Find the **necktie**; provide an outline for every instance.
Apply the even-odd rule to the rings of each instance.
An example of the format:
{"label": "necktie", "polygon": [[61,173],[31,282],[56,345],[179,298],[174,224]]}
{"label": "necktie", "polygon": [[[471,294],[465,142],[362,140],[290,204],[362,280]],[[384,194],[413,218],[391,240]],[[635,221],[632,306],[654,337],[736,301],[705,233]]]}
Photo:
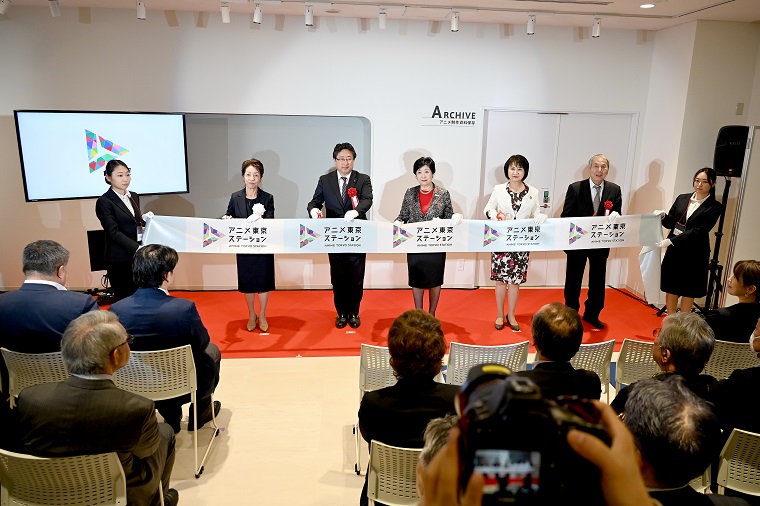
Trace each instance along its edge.
{"label": "necktie", "polygon": [[598,213],[600,204],[601,202],[601,186],[599,185],[594,185],[595,192],[593,201],[594,213]]}
{"label": "necktie", "polygon": [[341,185],[341,196],[344,203],[345,203],[347,196],[347,178],[345,177],[341,177],[342,184]]}

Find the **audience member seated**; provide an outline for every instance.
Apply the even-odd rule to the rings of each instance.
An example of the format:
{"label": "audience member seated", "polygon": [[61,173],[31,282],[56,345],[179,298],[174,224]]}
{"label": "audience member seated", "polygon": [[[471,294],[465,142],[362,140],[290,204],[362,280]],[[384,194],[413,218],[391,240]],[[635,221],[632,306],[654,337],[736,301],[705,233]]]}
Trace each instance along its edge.
{"label": "audience member seated", "polygon": [[63,359],[72,376],[63,382],[37,385],[26,388],[20,394],[17,406],[21,439],[27,452],[36,456],[57,457],[117,452],[123,466],[126,479],[128,503],[136,505],[160,505],[159,482],[163,484],[165,505],[178,504],[178,493],[169,487],[174,458],[175,437],[170,426],[157,422],[154,402],[139,395],[119,389],[112,381],[112,375],[129,361],[131,339],[114,314],[108,311],[93,311],[75,319],[65,330],[61,344]]}
{"label": "audience member seated", "polygon": [[417,486],[417,492],[421,499],[418,506],[423,504],[424,485],[422,476],[424,471],[439,451],[447,444],[450,430],[458,425],[458,415],[450,414],[443,417],[432,419],[428,424],[424,432],[424,445],[422,451],[419,456],[416,472]]}
{"label": "audience member seated", "polygon": [[537,361],[532,370],[516,372],[516,375],[528,377],[538,385],[545,398],[554,398],[564,395],[572,395],[590,399],[599,399],[601,394],[601,382],[597,374],[592,371],[574,369],[569,361],[578,351],[582,342],[583,326],[581,318],[577,311],[559,302],[544,305],[533,317],[532,324],[533,343],[536,348]]}
{"label": "audience member seated", "polygon": [[[13,351],[28,353],[44,353],[60,351],[61,338],[68,324],[82,314],[99,309],[93,297],[85,294],[66,290],[67,269],[70,253],[56,241],[42,240],[28,244],[24,249],[22,255],[22,268],[25,275],[25,280],[20,289],[0,296],[0,346]],[[7,394],[8,377],[5,362],[0,359],[0,367],[2,384]],[[5,403],[5,395],[1,398]]]}
{"label": "audience member seated", "polygon": [[[423,310],[416,309],[405,312],[394,321],[389,330],[388,339],[390,362],[398,381],[395,385],[366,393],[362,399],[358,415],[361,434],[368,444],[374,439],[389,445],[412,448],[422,448],[424,431],[430,420],[455,412],[454,400],[458,386],[437,383],[433,380],[440,371],[446,348],[440,321]],[[368,504],[366,479],[360,498],[360,505]]]}
{"label": "audience member seated", "polygon": [[[210,342],[210,336],[202,322],[194,302],[169,295],[168,289],[174,278],[174,271],[179,259],[176,251],[170,247],[152,244],[141,248],[133,256],[133,278],[138,288],[134,294],[113,304],[110,309],[119,316],[120,322],[134,338],[133,350],[152,351],[191,345],[196,369],[198,410],[198,423],[200,427],[212,420],[212,408],[214,417],[218,413],[222,404],[218,401],[211,403],[212,395],[218,383],[221,355],[218,346]],[[155,403],[159,412],[176,433],[180,431],[183,404],[190,402],[189,395]],[[188,431],[195,430],[191,404]]]}
{"label": "audience member seated", "polygon": [[753,260],[744,260],[736,263],[733,269],[733,274],[727,281],[727,293],[740,299],[738,303],[731,306],[718,309],[711,312],[706,316],[706,321],[714,331],[716,340],[742,343],[746,341],[746,336],[753,331],[756,322],[760,317],[760,305],[757,290],[760,285],[760,262]]}
{"label": "audience member seated", "polygon": [[[701,317],[693,313],[677,313],[664,318],[662,328],[658,330],[654,340],[653,357],[662,372],[655,375],[655,379],[663,380],[670,376],[675,374],[683,376],[688,387],[698,396],[713,403],[718,385],[717,380],[709,375],[700,374],[703,370],[713,350],[715,342],[713,331]],[[622,413],[631,390],[637,386],[637,382],[620,390],[611,404],[617,413]]]}
{"label": "audience member seated", "polygon": [[691,506],[720,504],[733,505],[747,505],[744,499],[698,493],[688,484],[691,480],[703,474],[714,457],[720,450],[720,433],[719,424],[711,405],[694,394],[681,376],[673,375],[662,381],[652,378],[639,381],[629,396],[625,406],[624,422],[633,435],[640,454],[640,469],[651,497],[664,506]]}

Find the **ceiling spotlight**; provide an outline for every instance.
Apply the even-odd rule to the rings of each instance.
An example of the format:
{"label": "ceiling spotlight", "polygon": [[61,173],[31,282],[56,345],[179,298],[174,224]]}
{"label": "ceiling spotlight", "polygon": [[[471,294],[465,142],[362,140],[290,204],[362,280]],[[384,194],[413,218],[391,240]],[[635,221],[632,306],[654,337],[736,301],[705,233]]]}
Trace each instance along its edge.
{"label": "ceiling spotlight", "polygon": [[459,12],[454,12],[452,13],[451,24],[451,31],[454,32],[458,32],[459,30],[458,26],[459,22]]}
{"label": "ceiling spotlight", "polygon": [[0,0],[0,15],[5,15],[11,5],[11,0]]}
{"label": "ceiling spotlight", "polygon": [[231,20],[230,17],[230,7],[228,3],[226,2],[222,2],[220,7],[221,11],[222,22],[225,24],[229,24]]}
{"label": "ceiling spotlight", "polygon": [[61,13],[59,4],[57,0],[49,0],[49,5],[52,17],[60,17]]}
{"label": "ceiling spotlight", "polygon": [[599,38],[601,34],[601,18],[597,17],[594,17],[591,33],[592,38]]}
{"label": "ceiling spotlight", "polygon": [[379,29],[381,30],[385,30],[386,28],[386,19],[387,15],[386,14],[386,10],[383,8],[381,8],[379,14]]}
{"label": "ceiling spotlight", "polygon": [[145,0],[138,0],[136,9],[137,11],[137,19],[140,20],[146,20],[146,11]]}
{"label": "ceiling spotlight", "polygon": [[305,25],[311,27],[313,26],[313,9],[312,5],[306,4],[305,7]]}
{"label": "ceiling spotlight", "polygon": [[527,28],[527,35],[534,35],[535,33],[536,16],[534,14],[530,14],[528,15]]}
{"label": "ceiling spotlight", "polygon": [[257,3],[254,10],[253,17],[253,23],[256,24],[261,24],[262,20],[262,14],[263,16],[261,5]]}

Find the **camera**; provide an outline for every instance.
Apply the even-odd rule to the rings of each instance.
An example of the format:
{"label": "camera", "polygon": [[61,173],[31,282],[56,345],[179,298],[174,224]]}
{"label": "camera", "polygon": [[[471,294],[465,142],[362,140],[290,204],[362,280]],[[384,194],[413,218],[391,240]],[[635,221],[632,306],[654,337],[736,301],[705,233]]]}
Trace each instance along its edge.
{"label": "camera", "polygon": [[471,368],[467,380],[458,391],[456,404],[461,435],[459,442],[460,490],[464,491],[473,472],[480,472],[485,478],[483,505],[522,504],[536,505],[565,504],[604,505],[598,468],[575,453],[565,439],[570,428],[588,432],[610,445],[609,437],[600,422],[600,413],[590,401],[573,397],[565,397],[554,400],[544,399],[538,386],[530,379],[513,375],[508,368],[497,364],[484,364]]}

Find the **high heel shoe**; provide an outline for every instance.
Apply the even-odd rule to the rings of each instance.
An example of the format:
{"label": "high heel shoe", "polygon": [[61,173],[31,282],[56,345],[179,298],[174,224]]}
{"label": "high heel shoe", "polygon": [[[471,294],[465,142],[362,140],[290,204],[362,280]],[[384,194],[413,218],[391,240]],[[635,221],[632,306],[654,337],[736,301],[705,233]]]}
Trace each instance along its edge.
{"label": "high heel shoe", "polygon": [[254,313],[252,322],[249,318],[249,320],[246,327],[249,332],[253,331],[256,327],[257,323],[257,317]]}
{"label": "high heel shoe", "polygon": [[264,333],[268,331],[268,323],[265,317],[263,316],[259,318],[259,327],[262,333],[263,331]]}
{"label": "high heel shoe", "polygon": [[517,332],[521,331],[520,330],[520,328],[519,324],[512,324],[511,322],[507,321],[507,323],[512,331]]}
{"label": "high heel shoe", "polygon": [[494,327],[498,330],[502,330],[504,327],[504,319],[502,318],[497,318],[494,324]]}

